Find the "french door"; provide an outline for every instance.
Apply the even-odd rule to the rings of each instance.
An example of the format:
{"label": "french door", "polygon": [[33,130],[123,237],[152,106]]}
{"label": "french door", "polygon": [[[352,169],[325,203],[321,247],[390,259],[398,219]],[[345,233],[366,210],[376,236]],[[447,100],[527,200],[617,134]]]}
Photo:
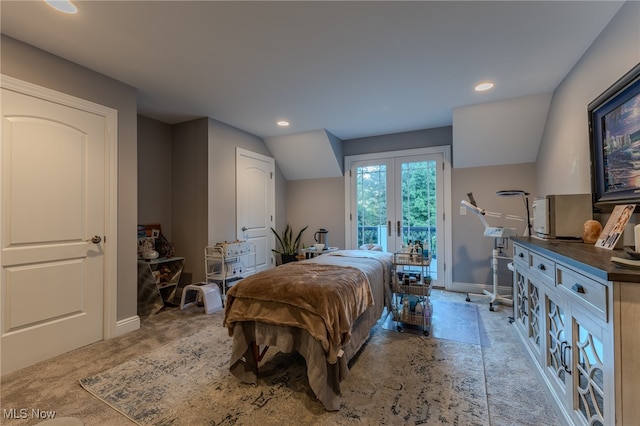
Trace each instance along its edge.
{"label": "french door", "polygon": [[445,170],[445,152],[412,151],[408,152],[396,152],[393,156],[373,158],[349,157],[349,185],[347,245],[354,248],[367,244],[380,245],[384,251],[395,252],[410,244],[420,243],[433,256],[430,271],[435,286],[445,286],[445,249],[446,235],[444,223],[445,209],[444,194],[446,185]]}

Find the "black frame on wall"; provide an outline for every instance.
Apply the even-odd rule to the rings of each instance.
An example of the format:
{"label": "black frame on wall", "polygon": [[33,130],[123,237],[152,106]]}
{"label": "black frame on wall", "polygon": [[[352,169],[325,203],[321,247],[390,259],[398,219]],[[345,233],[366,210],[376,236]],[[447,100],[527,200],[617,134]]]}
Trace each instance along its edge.
{"label": "black frame on wall", "polygon": [[594,208],[610,211],[617,204],[635,203],[640,205],[640,62],[609,88],[588,105],[589,136],[590,140],[592,192]]}

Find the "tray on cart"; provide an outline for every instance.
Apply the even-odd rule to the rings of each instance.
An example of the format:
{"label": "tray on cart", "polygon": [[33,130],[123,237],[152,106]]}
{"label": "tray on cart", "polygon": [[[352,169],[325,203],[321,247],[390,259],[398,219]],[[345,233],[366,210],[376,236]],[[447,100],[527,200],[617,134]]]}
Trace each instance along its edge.
{"label": "tray on cart", "polygon": [[429,283],[425,284],[405,285],[395,281],[392,287],[392,291],[395,293],[414,295],[423,296],[430,296],[432,285],[430,280]]}
{"label": "tray on cart", "polygon": [[430,252],[419,253],[415,252],[395,252],[394,255],[394,263],[397,265],[429,266],[431,260],[431,256]]}

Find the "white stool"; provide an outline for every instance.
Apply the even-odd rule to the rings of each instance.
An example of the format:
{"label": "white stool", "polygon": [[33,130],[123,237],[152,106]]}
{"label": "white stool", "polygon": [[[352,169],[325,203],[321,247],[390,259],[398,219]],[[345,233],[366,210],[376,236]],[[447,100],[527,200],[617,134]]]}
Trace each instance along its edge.
{"label": "white stool", "polygon": [[210,314],[222,309],[222,302],[218,285],[214,283],[201,283],[199,284],[191,284],[184,287],[182,294],[180,308],[183,309],[196,305],[199,301],[203,301],[206,314]]}

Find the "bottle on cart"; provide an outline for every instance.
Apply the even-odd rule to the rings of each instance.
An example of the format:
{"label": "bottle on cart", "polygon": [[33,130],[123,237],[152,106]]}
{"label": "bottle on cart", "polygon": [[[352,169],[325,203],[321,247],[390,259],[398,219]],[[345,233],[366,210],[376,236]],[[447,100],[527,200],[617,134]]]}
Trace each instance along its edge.
{"label": "bottle on cart", "polygon": [[423,312],[423,308],[421,300],[416,303],[415,310],[415,315],[418,316],[422,316]]}
{"label": "bottle on cart", "polygon": [[410,305],[409,300],[406,296],[403,300],[403,305],[402,318],[405,322],[406,321],[409,319],[410,309]]}

